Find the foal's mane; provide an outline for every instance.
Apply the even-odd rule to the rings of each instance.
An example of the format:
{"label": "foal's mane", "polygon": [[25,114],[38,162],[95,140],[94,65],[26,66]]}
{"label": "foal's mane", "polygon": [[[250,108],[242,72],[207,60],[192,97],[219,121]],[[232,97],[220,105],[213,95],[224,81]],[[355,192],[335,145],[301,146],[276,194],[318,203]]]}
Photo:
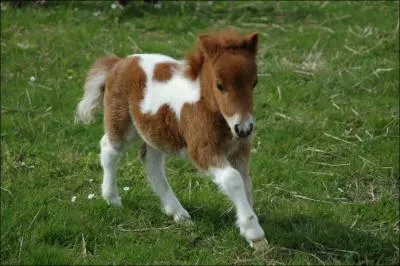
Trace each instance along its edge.
{"label": "foal's mane", "polygon": [[200,35],[197,40],[192,51],[187,54],[186,57],[189,67],[187,74],[193,80],[197,78],[200,73],[202,65],[206,59],[205,49],[204,45],[211,46],[215,54],[219,54],[224,50],[235,50],[246,49],[247,42],[245,38],[241,36],[236,32],[232,30],[221,30],[209,33],[205,35]]}

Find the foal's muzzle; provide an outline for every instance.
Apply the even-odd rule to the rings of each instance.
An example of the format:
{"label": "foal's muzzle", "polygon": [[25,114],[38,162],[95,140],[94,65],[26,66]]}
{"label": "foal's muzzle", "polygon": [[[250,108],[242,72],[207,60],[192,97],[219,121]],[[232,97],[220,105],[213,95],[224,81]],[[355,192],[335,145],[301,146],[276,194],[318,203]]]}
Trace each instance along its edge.
{"label": "foal's muzzle", "polygon": [[235,124],[234,128],[236,135],[240,138],[246,138],[251,135],[252,132],[254,127],[254,122],[249,122],[248,125],[239,124]]}
{"label": "foal's muzzle", "polygon": [[249,114],[244,116],[238,115],[240,114],[236,114],[232,116],[225,116],[225,119],[229,126],[234,137],[242,139],[249,138],[254,130],[255,124],[253,119],[252,118],[251,114]]}

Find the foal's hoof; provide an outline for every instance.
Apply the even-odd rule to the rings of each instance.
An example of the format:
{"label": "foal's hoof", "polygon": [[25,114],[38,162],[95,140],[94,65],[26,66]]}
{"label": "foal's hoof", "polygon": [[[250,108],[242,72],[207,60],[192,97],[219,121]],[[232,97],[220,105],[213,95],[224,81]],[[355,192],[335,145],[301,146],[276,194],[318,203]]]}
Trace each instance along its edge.
{"label": "foal's hoof", "polygon": [[184,219],[177,222],[178,224],[184,226],[182,227],[190,228],[194,226],[194,222],[189,218],[190,219]]}
{"label": "foal's hoof", "polygon": [[114,196],[116,197],[112,197],[108,198],[104,197],[105,201],[110,205],[116,207],[122,207],[122,202],[120,197],[118,196]]}
{"label": "foal's hoof", "polygon": [[187,225],[191,224],[191,217],[187,211],[183,209],[183,210],[180,211],[173,215],[173,218],[176,223],[180,223],[189,224]]}
{"label": "foal's hoof", "polygon": [[255,249],[257,251],[263,251],[267,249],[268,245],[268,241],[264,238],[265,239],[261,239],[253,241],[250,240],[249,242],[251,247]]}

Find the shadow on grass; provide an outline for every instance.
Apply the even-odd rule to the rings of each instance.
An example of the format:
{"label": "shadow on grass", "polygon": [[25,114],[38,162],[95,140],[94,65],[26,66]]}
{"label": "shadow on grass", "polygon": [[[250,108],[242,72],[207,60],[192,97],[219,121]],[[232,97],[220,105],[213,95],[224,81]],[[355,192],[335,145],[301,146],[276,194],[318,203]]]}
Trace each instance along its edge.
{"label": "shadow on grass", "polygon": [[392,244],[377,237],[369,233],[354,229],[343,225],[323,217],[312,217],[303,215],[299,215],[289,218],[283,218],[273,219],[264,217],[261,223],[263,228],[270,243],[275,246],[282,247],[290,254],[290,249],[303,251],[308,253],[315,254],[323,260],[336,258],[343,262],[343,257],[347,263],[388,264],[392,264],[398,262],[398,254]]}
{"label": "shadow on grass", "polygon": [[[275,218],[260,216],[260,223],[264,230],[271,247],[287,254],[287,256],[292,257],[299,251],[315,255],[324,261],[338,261],[353,264],[396,264],[399,258],[398,251],[394,248],[393,244],[369,233],[346,226],[333,221],[325,217],[314,217],[303,215],[298,215],[290,218]],[[233,226],[235,222],[235,215],[233,211],[229,213],[223,214],[211,206],[213,205],[208,205],[199,210],[188,208],[189,213],[191,213],[193,220],[208,219],[213,226],[214,233],[218,234]]]}

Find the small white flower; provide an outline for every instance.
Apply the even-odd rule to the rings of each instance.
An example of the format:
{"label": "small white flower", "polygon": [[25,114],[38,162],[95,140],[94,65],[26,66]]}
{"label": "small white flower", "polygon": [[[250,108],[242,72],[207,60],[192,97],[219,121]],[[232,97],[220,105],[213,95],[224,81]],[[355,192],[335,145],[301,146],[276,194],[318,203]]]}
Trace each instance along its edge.
{"label": "small white flower", "polygon": [[34,76],[31,76],[30,79],[30,81],[34,82],[36,79]]}
{"label": "small white flower", "polygon": [[16,45],[20,48],[25,50],[26,49],[33,47],[33,46],[28,43],[17,43]]}
{"label": "small white flower", "polygon": [[71,202],[75,202],[76,200],[76,196],[74,196],[71,198]]}
{"label": "small white flower", "polygon": [[96,17],[100,15],[101,11],[97,11],[92,14]]}
{"label": "small white flower", "polygon": [[114,2],[112,5],[111,3],[111,8],[114,9],[118,8],[117,7],[117,6]]}
{"label": "small white flower", "polygon": [[95,194],[92,193],[88,195],[88,199],[91,199],[95,197]]}
{"label": "small white flower", "polygon": [[95,180],[93,179],[89,179],[89,182],[93,182]]}
{"label": "small white flower", "polygon": [[70,76],[69,75],[68,79],[72,79],[74,77]]}
{"label": "small white flower", "polygon": [[125,191],[127,191],[131,188],[127,187],[124,187],[123,190]]}

